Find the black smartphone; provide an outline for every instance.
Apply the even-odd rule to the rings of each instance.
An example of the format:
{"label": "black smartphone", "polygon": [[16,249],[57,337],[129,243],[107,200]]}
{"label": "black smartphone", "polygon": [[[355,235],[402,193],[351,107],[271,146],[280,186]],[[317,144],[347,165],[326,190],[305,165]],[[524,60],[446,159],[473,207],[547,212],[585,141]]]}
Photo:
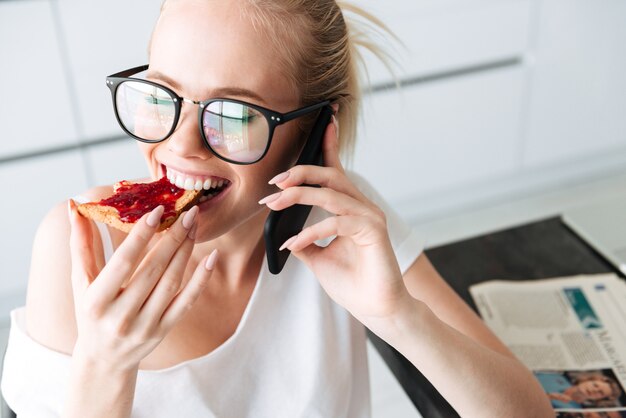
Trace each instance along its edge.
{"label": "black smartphone", "polygon": [[[276,274],[281,272],[290,254],[288,249],[279,252],[280,246],[288,239],[301,232],[312,207],[308,205],[294,205],[281,211],[271,211],[266,220],[264,230],[264,237],[268,266],[271,273]],[[323,165],[323,159],[322,146],[324,134],[334,112],[331,106],[325,106],[321,110],[302,151],[295,165]],[[319,185],[302,185],[304,186],[319,187]]]}

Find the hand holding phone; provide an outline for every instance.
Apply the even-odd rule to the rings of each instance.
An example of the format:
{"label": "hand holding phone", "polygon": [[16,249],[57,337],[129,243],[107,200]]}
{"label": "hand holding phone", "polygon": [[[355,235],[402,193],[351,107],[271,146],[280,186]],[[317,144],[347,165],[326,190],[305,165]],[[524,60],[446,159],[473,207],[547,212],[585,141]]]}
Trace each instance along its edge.
{"label": "hand holding phone", "polygon": [[[283,210],[277,211],[271,211],[265,223],[264,236],[268,266],[271,273],[276,274],[281,272],[290,254],[289,249],[279,250],[280,246],[289,238],[301,232],[312,207],[308,205],[294,205]],[[323,165],[322,143],[326,129],[334,112],[331,106],[325,106],[321,110],[317,120],[314,125],[296,165]],[[305,185],[303,186],[320,187],[316,185]]]}

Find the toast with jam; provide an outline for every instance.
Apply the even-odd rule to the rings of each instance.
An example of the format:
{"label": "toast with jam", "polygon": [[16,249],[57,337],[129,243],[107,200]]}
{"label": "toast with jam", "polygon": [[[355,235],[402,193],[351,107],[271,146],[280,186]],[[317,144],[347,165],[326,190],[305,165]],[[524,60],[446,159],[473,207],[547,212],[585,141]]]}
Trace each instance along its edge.
{"label": "toast with jam", "polygon": [[172,225],[182,213],[196,204],[202,195],[202,191],[181,189],[164,177],[157,181],[148,183],[135,183],[127,181],[118,182],[113,187],[114,195],[96,202],[90,202],[78,205],[77,208],[80,214],[95,221],[105,223],[115,228],[128,233],[141,217],[158,206],[163,205],[165,209],[160,221],[157,231],[163,231]]}

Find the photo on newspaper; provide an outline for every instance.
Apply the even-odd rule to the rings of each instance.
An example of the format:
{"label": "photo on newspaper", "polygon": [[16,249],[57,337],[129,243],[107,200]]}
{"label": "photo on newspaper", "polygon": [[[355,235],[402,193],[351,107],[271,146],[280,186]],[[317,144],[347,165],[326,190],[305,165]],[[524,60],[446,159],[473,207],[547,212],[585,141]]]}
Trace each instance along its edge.
{"label": "photo on newspaper", "polygon": [[557,412],[556,418],[626,418],[626,411],[610,411],[601,411],[569,412]]}
{"label": "photo on newspaper", "polygon": [[559,417],[626,417],[626,281],[613,274],[604,274],[529,281],[490,281],[471,286],[470,292],[484,321],[526,366],[532,370],[545,391]]}

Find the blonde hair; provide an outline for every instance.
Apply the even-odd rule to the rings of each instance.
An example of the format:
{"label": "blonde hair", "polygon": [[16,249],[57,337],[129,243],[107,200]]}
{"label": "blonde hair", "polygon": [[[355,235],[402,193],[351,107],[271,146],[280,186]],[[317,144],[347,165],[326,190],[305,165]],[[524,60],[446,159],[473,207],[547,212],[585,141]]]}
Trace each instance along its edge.
{"label": "blonde hair", "polygon": [[[372,34],[391,33],[380,20],[356,6],[341,1],[329,0],[241,0],[242,11],[250,20],[261,36],[265,36],[279,52],[282,66],[286,69],[285,74],[300,97],[301,104],[306,105],[328,100],[340,105],[336,116],[341,127],[339,143],[342,155],[349,157],[353,154],[361,105],[362,89],[360,75],[361,68],[368,75],[359,49],[368,50],[383,61],[388,68],[389,57],[371,38]],[[171,0],[164,0],[161,7],[162,11]],[[343,12],[350,12],[352,19],[346,19]],[[303,36],[293,36],[298,32]]]}

